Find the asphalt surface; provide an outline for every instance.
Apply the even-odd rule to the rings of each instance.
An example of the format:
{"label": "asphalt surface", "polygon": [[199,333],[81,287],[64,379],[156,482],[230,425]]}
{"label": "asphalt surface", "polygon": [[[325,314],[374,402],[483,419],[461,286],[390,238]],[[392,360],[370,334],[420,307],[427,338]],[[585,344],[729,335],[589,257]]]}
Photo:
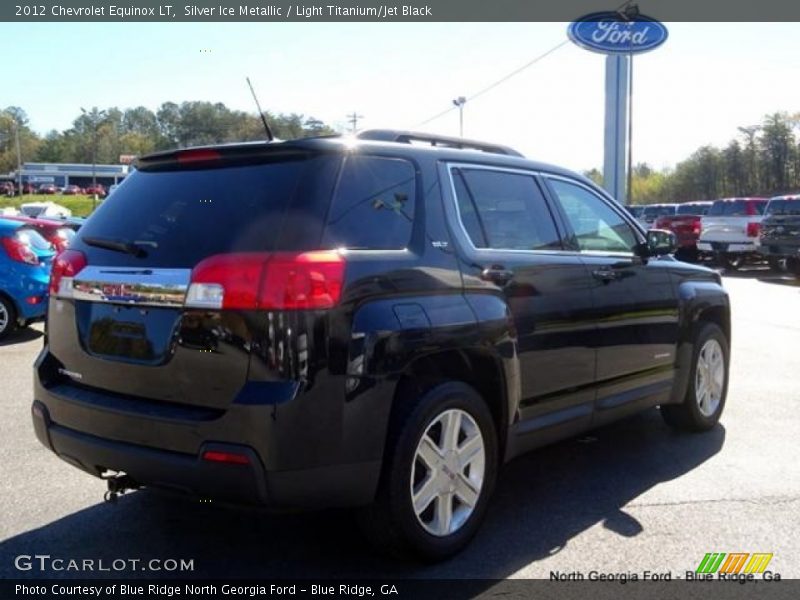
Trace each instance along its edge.
{"label": "asphalt surface", "polygon": [[23,333],[0,345],[0,577],[142,575],[134,572],[100,573],[17,571],[13,563],[17,555],[42,554],[68,559],[193,559],[195,571],[178,576],[420,578],[547,578],[551,571],[657,572],[694,570],[706,552],[774,552],[770,569],[786,577],[800,578],[800,485],[800,285],[791,278],[771,275],[765,271],[750,271],[724,279],[733,303],[732,370],[728,403],[720,425],[703,435],[677,434],[663,425],[657,409],[519,458],[503,469],[487,520],[473,543],[458,557],[434,566],[399,562],[382,556],[362,542],[347,511],[275,515],[177,500],[146,492],[129,493],[113,505],[102,502],[104,484],[62,462],[37,443],[30,423],[31,365],[41,346],[41,327]]}

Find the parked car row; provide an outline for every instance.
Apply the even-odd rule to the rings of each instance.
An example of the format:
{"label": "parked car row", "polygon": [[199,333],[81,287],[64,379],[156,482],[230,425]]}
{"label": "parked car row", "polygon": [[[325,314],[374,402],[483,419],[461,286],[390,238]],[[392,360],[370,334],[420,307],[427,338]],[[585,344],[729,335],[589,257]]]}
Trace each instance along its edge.
{"label": "parked car row", "polygon": [[44,317],[47,305],[48,283],[54,256],[67,248],[84,220],[72,218],[60,220],[3,215],[0,219],[0,339],[4,338],[20,326],[25,326]]}
{"label": "parked car row", "polygon": [[[93,195],[95,194],[101,197],[105,197],[109,192],[103,184],[89,185],[84,188],[74,184],[71,184],[63,187],[59,187],[51,183],[44,183],[37,185],[30,183],[24,183],[22,186],[22,194],[30,194],[53,195],[59,194],[66,195],[82,195],[80,194]],[[0,182],[0,196],[12,197],[19,194],[18,189],[20,187],[13,182]]]}
{"label": "parked car row", "polygon": [[693,262],[705,258],[713,259],[718,265],[736,270],[748,262],[760,262],[766,260],[774,271],[786,268],[800,275],[800,195],[787,195],[770,199],[756,197],[728,198],[711,201],[676,204],[659,204],[626,207],[645,229],[655,228],[672,231],[676,236],[678,245],[677,258]]}

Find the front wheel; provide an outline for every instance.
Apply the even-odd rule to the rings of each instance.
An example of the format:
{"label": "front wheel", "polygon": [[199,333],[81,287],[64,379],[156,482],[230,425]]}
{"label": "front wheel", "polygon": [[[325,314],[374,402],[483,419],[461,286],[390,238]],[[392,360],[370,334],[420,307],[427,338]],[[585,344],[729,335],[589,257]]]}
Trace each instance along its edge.
{"label": "front wheel", "polygon": [[709,430],[718,422],[725,405],[728,383],[729,348],[726,336],[720,327],[712,323],[703,323],[698,331],[694,343],[692,362],[686,394],[682,403],[673,405],[663,405],[660,409],[662,416],[668,425],[677,429],[696,432]]}
{"label": "front wheel", "polygon": [[468,544],[482,522],[495,481],[498,463],[497,436],[492,416],[484,400],[472,387],[460,382],[447,382],[436,386],[416,398],[401,397],[390,426],[383,474],[375,503],[363,510],[359,516],[362,529],[373,544],[396,555],[412,555],[430,561],[442,560],[455,554]]}

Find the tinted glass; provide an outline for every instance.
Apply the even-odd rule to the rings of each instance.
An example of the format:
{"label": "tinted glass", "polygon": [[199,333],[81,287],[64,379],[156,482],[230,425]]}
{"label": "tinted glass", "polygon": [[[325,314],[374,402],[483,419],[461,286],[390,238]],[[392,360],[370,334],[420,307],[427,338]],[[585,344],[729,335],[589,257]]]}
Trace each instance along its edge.
{"label": "tinted glass", "polygon": [[455,169],[453,172],[460,218],[475,248],[522,250],[535,250],[558,249],[562,247],[552,216],[540,189],[534,178],[528,175],[478,169]]}
{"label": "tinted glass", "polygon": [[323,248],[345,247],[352,249],[390,250],[407,248],[410,240],[415,208],[415,170],[412,164],[404,160],[367,156],[351,156],[346,159],[330,211],[323,240]]}
{"label": "tinted glass", "polygon": [[676,207],[671,205],[666,206],[662,205],[651,205],[644,208],[643,214],[645,218],[649,219],[653,219],[661,216],[670,215],[674,215],[676,212]]}
{"label": "tinted glass", "polygon": [[23,215],[32,217],[36,217],[43,213],[46,207],[38,206],[29,206],[27,207],[21,207],[20,211]]}
{"label": "tinted glass", "polygon": [[[148,171],[138,170],[128,177],[125,184],[103,203],[81,229],[72,246],[90,255],[90,263],[105,265],[145,265],[153,267],[191,268],[204,258],[214,254],[282,249],[307,249],[277,247],[291,232],[297,233],[299,226],[285,227],[285,222],[302,223],[302,230],[317,231],[314,243],[318,244],[321,233],[321,217],[306,216],[304,208],[313,204],[313,199],[323,196],[328,203],[340,159],[335,157],[294,157],[261,164],[208,168]],[[137,242],[146,250],[147,256],[143,258],[86,245],[84,238],[99,238]]]}
{"label": "tinted glass", "polygon": [[677,214],[682,215],[706,215],[709,209],[709,205],[695,204],[689,204],[685,204],[679,205],[677,210]]}
{"label": "tinted glass", "polygon": [[785,199],[771,200],[768,205],[766,210],[766,214],[771,215],[800,215],[800,198],[796,198],[794,199]]}
{"label": "tinted glass", "polygon": [[550,180],[551,185],[574,232],[580,249],[586,251],[615,252],[631,252],[637,243],[637,239],[633,230],[625,221],[622,216],[615,211],[599,196],[578,185],[559,180]]}

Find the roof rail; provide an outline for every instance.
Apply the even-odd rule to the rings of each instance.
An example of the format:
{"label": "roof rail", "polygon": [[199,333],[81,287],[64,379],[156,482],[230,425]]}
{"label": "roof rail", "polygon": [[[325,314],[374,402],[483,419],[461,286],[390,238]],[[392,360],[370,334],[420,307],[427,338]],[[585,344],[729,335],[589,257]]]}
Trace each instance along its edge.
{"label": "roof rail", "polygon": [[512,156],[523,157],[523,155],[510,147],[461,138],[426,133],[398,130],[376,129],[362,131],[355,136],[359,139],[366,140],[405,143],[409,144],[413,142],[427,142],[432,146],[439,147],[477,150],[489,153],[500,154]]}

